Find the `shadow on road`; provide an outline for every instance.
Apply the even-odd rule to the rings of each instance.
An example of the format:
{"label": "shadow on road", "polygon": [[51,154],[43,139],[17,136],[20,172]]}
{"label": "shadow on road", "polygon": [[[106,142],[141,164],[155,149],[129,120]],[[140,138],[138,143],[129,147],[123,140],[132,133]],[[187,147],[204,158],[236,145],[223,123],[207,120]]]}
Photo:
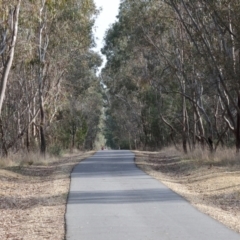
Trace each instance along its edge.
{"label": "shadow on road", "polygon": [[[71,176],[73,179],[78,178],[79,180],[78,184],[82,184],[81,188],[76,188],[70,192],[68,203],[71,204],[122,204],[131,203],[154,202],[171,202],[182,201],[182,198],[163,186],[159,188],[159,183],[157,183],[157,188],[148,186],[149,180],[152,181],[152,178],[148,176],[135,166],[134,160],[134,154],[129,151],[104,151],[97,153],[93,156],[80,164],[76,166]],[[115,189],[112,187],[120,187],[118,184],[122,184],[121,185],[121,189]],[[93,183],[97,184],[98,190],[96,187]],[[107,185],[109,189],[108,191]]]}
{"label": "shadow on road", "polygon": [[140,171],[139,170],[135,165],[133,160],[134,158],[134,154],[129,151],[102,151],[98,152],[93,156],[82,162],[74,168],[71,177],[75,178],[98,177],[109,176],[109,174],[113,176],[134,176],[139,175]]}
{"label": "shadow on road", "polygon": [[105,191],[83,192],[85,191],[79,192],[71,192],[70,197],[68,203],[71,204],[124,204],[128,203],[159,202],[173,202],[182,201],[182,198],[177,195],[173,192],[167,189],[140,189],[136,190],[127,190],[119,191],[121,190],[111,191]]}

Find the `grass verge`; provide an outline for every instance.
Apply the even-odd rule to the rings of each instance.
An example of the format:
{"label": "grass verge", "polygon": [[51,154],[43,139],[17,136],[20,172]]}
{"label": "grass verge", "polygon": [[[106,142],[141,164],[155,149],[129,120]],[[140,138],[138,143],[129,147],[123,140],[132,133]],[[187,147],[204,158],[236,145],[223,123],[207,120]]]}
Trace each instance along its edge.
{"label": "grass verge", "polygon": [[240,233],[240,160],[234,150],[222,149],[213,155],[206,151],[198,150],[188,155],[184,155],[172,148],[169,148],[159,152],[148,152],[134,151],[136,156],[135,161],[138,167],[153,177],[159,180],[174,191],[181,195],[197,208],[201,211],[209,215],[215,219],[221,222],[228,227]]}
{"label": "grass verge", "polygon": [[43,160],[37,156],[32,155],[25,158],[19,157],[20,160],[16,161],[11,159],[6,159],[1,161],[2,165],[0,169],[0,240],[10,239],[38,240],[49,239],[60,240],[64,239],[65,233],[65,220],[64,218],[67,198],[69,190],[70,180],[70,174],[74,166],[78,164],[82,160],[92,155],[95,152],[76,152],[73,154],[69,154],[59,158],[50,158]]}

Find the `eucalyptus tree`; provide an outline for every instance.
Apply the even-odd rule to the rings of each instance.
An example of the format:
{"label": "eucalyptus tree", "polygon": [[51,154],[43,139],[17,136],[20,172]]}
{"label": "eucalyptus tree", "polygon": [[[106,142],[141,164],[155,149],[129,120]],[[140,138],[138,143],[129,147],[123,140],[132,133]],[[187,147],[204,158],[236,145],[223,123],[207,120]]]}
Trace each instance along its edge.
{"label": "eucalyptus tree", "polygon": [[207,75],[203,75],[204,79],[204,85],[213,85],[216,90],[214,94],[217,98],[216,102],[222,107],[216,107],[217,115],[221,114],[223,119],[226,123],[231,131],[235,134],[237,152],[239,149],[239,138],[240,140],[239,128],[239,63],[238,52],[236,47],[239,43],[239,29],[237,22],[239,19],[237,12],[239,11],[239,5],[237,1],[218,1],[214,2],[202,1],[182,1],[167,1],[172,7],[178,16],[184,27],[186,33],[189,37],[203,63],[206,67],[205,68]]}
{"label": "eucalyptus tree", "polygon": [[10,72],[14,56],[15,46],[16,44],[18,31],[19,15],[21,0],[17,0],[19,1],[7,2],[1,2],[1,9],[0,9],[2,17],[1,22],[1,47],[0,51],[2,63],[1,64],[1,79],[0,100],[0,116],[1,114],[3,102],[5,95],[8,77]]}
{"label": "eucalyptus tree", "polygon": [[[2,49],[3,61],[7,60],[7,56],[12,50],[15,47],[15,56],[12,68],[9,75],[9,83],[6,92],[6,97],[2,107],[2,135],[1,139],[2,147],[6,151],[11,148],[15,151],[26,147],[30,150],[39,145],[43,155],[45,154],[46,146],[46,140],[52,144],[52,140],[49,135],[53,130],[55,125],[56,119],[63,107],[68,106],[69,97],[76,89],[67,87],[71,81],[75,81],[79,89],[82,85],[83,90],[78,92],[79,95],[87,94],[87,88],[98,80],[91,81],[92,77],[86,77],[94,74],[96,67],[95,62],[91,64],[94,55],[88,51],[94,44],[92,32],[95,17],[98,12],[92,0],[48,1],[44,0],[32,1],[28,0],[21,3],[21,10],[18,18],[14,15],[19,12],[13,11],[15,6],[20,6],[20,1],[1,1],[2,17],[6,20],[8,11],[10,16],[8,21],[2,21]],[[14,45],[10,48],[12,30],[8,32],[9,34],[6,39],[5,33],[10,23],[14,24],[19,18],[19,29],[18,39],[15,46]],[[81,64],[78,64],[79,71],[72,75],[73,78],[69,77],[73,66],[77,61]],[[98,66],[100,61],[98,56],[94,56],[98,61]],[[13,6],[11,11],[9,5]],[[6,64],[1,66],[6,68]],[[82,102],[86,101],[83,97]],[[9,51],[5,51],[9,47]]]}
{"label": "eucalyptus tree", "polygon": [[[1,75],[0,96],[0,124],[2,139],[4,139],[4,133],[2,121],[2,111],[3,103],[6,93],[7,84],[9,76],[13,61],[16,43],[17,39],[19,19],[19,15],[21,0],[16,1],[2,1],[0,4],[1,22],[0,26],[1,36],[0,50],[1,60],[1,66],[0,71]],[[2,143],[2,148],[7,155],[7,148],[4,141]]]}
{"label": "eucalyptus tree", "polygon": [[[108,57],[108,63],[103,73],[105,82],[109,89],[108,93],[110,105],[117,99],[123,103],[119,108],[127,110],[133,114],[137,120],[132,122],[132,126],[138,122],[143,135],[151,137],[154,131],[148,127],[152,119],[157,119],[158,124],[164,124],[170,130],[167,134],[174,141],[174,136],[178,139],[182,135],[183,150],[187,152],[187,142],[191,150],[198,141],[203,148],[206,143],[212,151],[214,138],[215,150],[220,142],[224,143],[224,135],[235,136],[236,147],[238,152],[240,147],[239,94],[239,28],[238,24],[239,18],[239,6],[238,1],[207,1],[203,0],[193,1],[188,0],[138,1],[132,1],[124,0],[121,5],[118,22],[109,29],[106,35],[106,44],[102,51]],[[147,96],[150,91],[157,100],[153,103],[140,96]],[[152,106],[157,106],[157,110],[154,115],[150,114]],[[130,83],[135,87],[131,89],[128,87]],[[112,114],[115,110],[110,107]],[[133,109],[133,103],[137,103]]]}
{"label": "eucalyptus tree", "polygon": [[99,80],[96,76],[97,69],[101,64],[102,61],[99,55],[91,51],[83,52],[73,58],[71,65],[67,74],[66,75],[67,80],[64,85],[67,93],[66,96],[67,100],[63,106],[60,110],[60,112],[68,112],[68,116],[60,120],[60,124],[65,126],[68,125],[68,127],[64,127],[66,130],[62,129],[62,132],[69,132],[63,135],[68,136],[68,141],[72,140],[71,141],[71,148],[76,148],[76,144],[78,148],[84,148],[84,147],[93,149],[94,145],[95,138],[97,133],[97,129],[98,123],[101,113],[102,104],[101,97],[101,93]]}
{"label": "eucalyptus tree", "polygon": [[[170,97],[166,96],[166,90],[165,82],[169,82],[169,76],[172,74],[170,70],[173,66],[169,66],[168,59],[158,48],[169,45],[167,41],[163,36],[165,31],[171,26],[171,18],[166,22],[162,22],[168,15],[167,9],[170,12],[166,5],[161,4],[165,14],[159,11],[159,1],[124,1],[120,7],[119,22],[113,25],[106,35],[106,45],[102,52],[106,54],[109,63],[104,71],[106,85],[110,88],[109,92],[112,98],[123,102],[122,108],[128,109],[128,113],[133,115],[132,128],[136,128],[140,130],[137,137],[142,146],[147,147],[154,146],[162,147],[166,142],[163,135],[167,132],[162,128],[162,124],[166,122],[163,117],[163,110],[170,102],[164,100]],[[135,127],[133,127],[133,123],[136,123]],[[168,137],[173,134],[171,132]],[[114,76],[112,79],[111,74]]]}

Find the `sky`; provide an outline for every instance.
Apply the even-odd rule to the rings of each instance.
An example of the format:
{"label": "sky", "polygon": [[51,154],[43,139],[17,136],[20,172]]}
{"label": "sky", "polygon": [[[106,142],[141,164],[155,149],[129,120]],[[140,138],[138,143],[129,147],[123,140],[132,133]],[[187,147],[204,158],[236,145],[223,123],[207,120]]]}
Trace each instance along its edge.
{"label": "sky", "polygon": [[[98,17],[97,18],[95,25],[96,30],[95,28],[94,34],[96,39],[96,43],[97,45],[95,49],[94,47],[94,50],[99,52],[100,54],[100,50],[103,46],[103,41],[106,30],[110,27],[109,26],[117,20],[116,17],[118,14],[118,9],[120,4],[120,0],[94,0],[97,7],[98,8],[100,8],[101,6],[102,9]],[[104,61],[103,65],[104,65],[106,61],[104,58]]]}

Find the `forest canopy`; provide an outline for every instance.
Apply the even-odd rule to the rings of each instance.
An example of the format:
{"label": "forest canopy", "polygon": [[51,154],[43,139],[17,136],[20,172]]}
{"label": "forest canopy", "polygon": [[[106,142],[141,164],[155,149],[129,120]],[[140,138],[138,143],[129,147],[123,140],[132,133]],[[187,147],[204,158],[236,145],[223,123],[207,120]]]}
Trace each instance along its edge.
{"label": "forest canopy", "polygon": [[0,148],[3,155],[7,155],[9,151],[16,152],[20,150],[34,151],[39,149],[44,156],[47,150],[57,153],[62,149],[71,148],[90,149],[94,147],[102,105],[100,84],[96,75],[96,70],[101,64],[102,60],[99,54],[92,51],[94,45],[93,28],[98,11],[93,0],[28,0],[24,1],[18,0],[2,0],[0,4],[0,46],[1,62],[0,75],[1,79],[0,106]]}
{"label": "forest canopy", "polygon": [[107,57],[107,62],[99,77],[97,71],[102,62],[100,55],[92,50],[95,45],[93,33],[95,19],[99,13],[93,0],[25,0],[2,0],[0,4],[1,19],[0,24],[1,83],[0,88],[0,147],[2,155],[7,155],[9,151],[16,152],[20,150],[39,151],[44,155],[48,150],[54,152],[69,148],[94,149],[104,119],[104,137],[109,148],[147,149],[151,150],[174,144],[178,149],[180,144],[184,152],[193,151],[197,145],[214,152],[219,146],[235,146],[238,152],[240,148],[240,36],[240,3],[236,0],[200,1],[180,0],[122,0],[117,21],[106,31],[105,42],[102,52]]}
{"label": "forest canopy", "polygon": [[208,147],[212,152],[220,146],[235,146],[238,152],[240,148],[240,31],[239,19],[240,3],[236,0],[220,0],[216,1],[194,0],[124,0],[121,4],[117,22],[110,27],[105,36],[105,45],[102,49],[102,53],[107,57],[107,64],[101,74],[107,89],[105,96],[106,109],[106,125],[105,134],[108,144],[114,148],[159,149],[170,144],[181,144],[184,152],[192,150],[199,144],[202,148]]}

